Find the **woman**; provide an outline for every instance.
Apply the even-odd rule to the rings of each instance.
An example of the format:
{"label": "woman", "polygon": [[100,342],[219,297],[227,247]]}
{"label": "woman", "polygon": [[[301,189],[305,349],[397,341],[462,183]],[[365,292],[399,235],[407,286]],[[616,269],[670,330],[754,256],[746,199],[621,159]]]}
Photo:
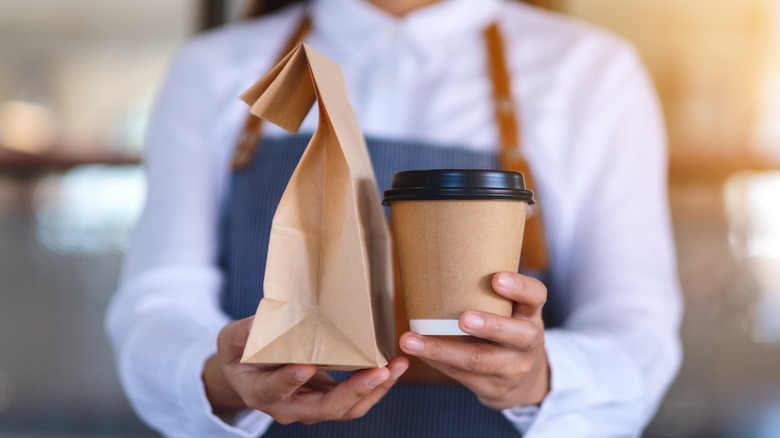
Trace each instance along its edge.
{"label": "woman", "polygon": [[[295,3],[255,19],[199,37],[183,49],[174,63],[159,100],[147,140],[148,201],[106,321],[116,350],[121,378],[133,406],[149,424],[170,436],[542,436],[639,436],[679,366],[678,327],[681,309],[665,195],[665,147],[658,106],[634,52],[618,39],[579,23],[506,0],[404,0],[315,0],[306,5]],[[230,164],[247,109],[236,97],[271,67],[305,15],[313,25],[303,39],[343,67],[351,98],[369,147],[382,191],[394,169],[417,167],[495,167],[503,132],[497,123],[484,31],[495,24],[503,44],[515,102],[521,109],[523,151],[532,169],[543,210],[552,263],[545,283],[517,273],[500,273],[492,280],[496,292],[516,301],[513,319],[471,311],[460,316],[461,329],[487,342],[466,343],[404,332],[398,346],[463,385],[393,385],[409,366],[406,357],[395,358],[384,368],[360,371],[339,384],[316,372],[313,366],[291,364],[276,370],[237,364],[260,291],[241,285],[262,279],[264,237],[261,231],[307,138],[289,135],[266,123],[262,146],[246,169],[231,172]],[[264,195],[259,203],[241,202],[247,192],[260,189]],[[313,110],[300,131],[312,133],[318,116]],[[549,297],[548,317],[543,323],[540,310]]]}

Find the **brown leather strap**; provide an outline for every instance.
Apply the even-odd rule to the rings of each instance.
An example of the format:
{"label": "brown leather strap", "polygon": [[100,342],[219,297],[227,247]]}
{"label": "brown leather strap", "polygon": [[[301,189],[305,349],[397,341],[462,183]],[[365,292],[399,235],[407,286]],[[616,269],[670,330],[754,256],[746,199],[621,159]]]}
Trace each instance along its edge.
{"label": "brown leather strap", "polygon": [[[524,173],[527,188],[535,191],[535,197],[538,203],[539,194],[533,180],[529,166],[522,153],[519,126],[519,119],[516,114],[514,101],[511,91],[511,82],[504,54],[503,41],[497,23],[492,23],[484,32],[486,46],[488,58],[488,64],[493,90],[496,121],[499,133],[500,149],[499,155],[502,169]],[[528,270],[543,270],[548,267],[549,261],[546,241],[541,213],[537,204],[529,209],[531,213],[526,223],[522,251],[521,267]]]}
{"label": "brown leather strap", "polygon": [[[239,170],[243,169],[250,163],[258,148],[262,130],[263,119],[262,119],[250,113],[245,123],[234,153],[232,165],[234,170]],[[277,57],[277,63],[281,60],[300,43],[308,32],[311,26],[311,21],[307,13],[305,14],[300,21],[297,28],[290,36],[288,40]]]}

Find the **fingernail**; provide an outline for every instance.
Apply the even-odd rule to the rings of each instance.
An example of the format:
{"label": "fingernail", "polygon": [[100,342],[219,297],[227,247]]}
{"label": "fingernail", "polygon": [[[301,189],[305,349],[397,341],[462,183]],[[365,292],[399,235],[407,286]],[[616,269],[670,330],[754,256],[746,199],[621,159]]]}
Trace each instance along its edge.
{"label": "fingernail", "polygon": [[485,322],[483,318],[475,314],[469,313],[464,316],[464,324],[466,328],[473,330],[478,330],[483,327]]}
{"label": "fingernail", "polygon": [[377,377],[370,381],[369,381],[367,385],[371,388],[375,388],[383,383],[388,379],[385,378]]}
{"label": "fingernail", "polygon": [[295,374],[294,378],[298,381],[304,382],[308,380],[312,377],[311,376],[310,372],[307,370],[298,370]]}
{"label": "fingernail", "polygon": [[511,275],[504,273],[500,273],[497,280],[498,285],[502,288],[508,289],[513,287],[514,285],[514,279]]}
{"label": "fingernail", "polygon": [[406,340],[405,345],[405,349],[409,351],[418,352],[422,351],[424,348],[424,342],[420,338],[413,336],[409,336]]}

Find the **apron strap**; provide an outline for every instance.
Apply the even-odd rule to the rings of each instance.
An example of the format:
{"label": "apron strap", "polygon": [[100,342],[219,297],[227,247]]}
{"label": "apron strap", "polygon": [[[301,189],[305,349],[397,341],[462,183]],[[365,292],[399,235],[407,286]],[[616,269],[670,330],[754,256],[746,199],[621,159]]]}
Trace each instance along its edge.
{"label": "apron strap", "polygon": [[[522,151],[519,126],[511,91],[511,82],[510,77],[505,59],[503,42],[498,25],[494,21],[484,32],[488,63],[492,86],[496,121],[498,129],[500,145],[499,159],[502,169],[524,173],[526,186],[534,191],[538,201],[539,193],[533,179],[530,169]],[[522,249],[521,266],[524,270],[542,272],[547,269],[549,262],[546,240],[540,209],[536,205],[529,206],[529,216],[526,222]]]}

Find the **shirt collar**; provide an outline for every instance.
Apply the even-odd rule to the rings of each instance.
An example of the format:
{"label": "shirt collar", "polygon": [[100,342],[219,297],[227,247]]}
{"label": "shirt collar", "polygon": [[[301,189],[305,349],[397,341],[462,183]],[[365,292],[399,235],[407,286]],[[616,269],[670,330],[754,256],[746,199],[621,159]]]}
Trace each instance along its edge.
{"label": "shirt collar", "polygon": [[328,41],[336,45],[339,51],[348,59],[357,54],[366,43],[382,34],[391,34],[402,39],[424,55],[433,55],[443,47],[444,42],[455,40],[460,36],[482,31],[491,22],[497,19],[501,0],[443,0],[418,9],[402,17],[396,17],[377,7],[366,0],[313,0],[310,9],[315,31]]}

